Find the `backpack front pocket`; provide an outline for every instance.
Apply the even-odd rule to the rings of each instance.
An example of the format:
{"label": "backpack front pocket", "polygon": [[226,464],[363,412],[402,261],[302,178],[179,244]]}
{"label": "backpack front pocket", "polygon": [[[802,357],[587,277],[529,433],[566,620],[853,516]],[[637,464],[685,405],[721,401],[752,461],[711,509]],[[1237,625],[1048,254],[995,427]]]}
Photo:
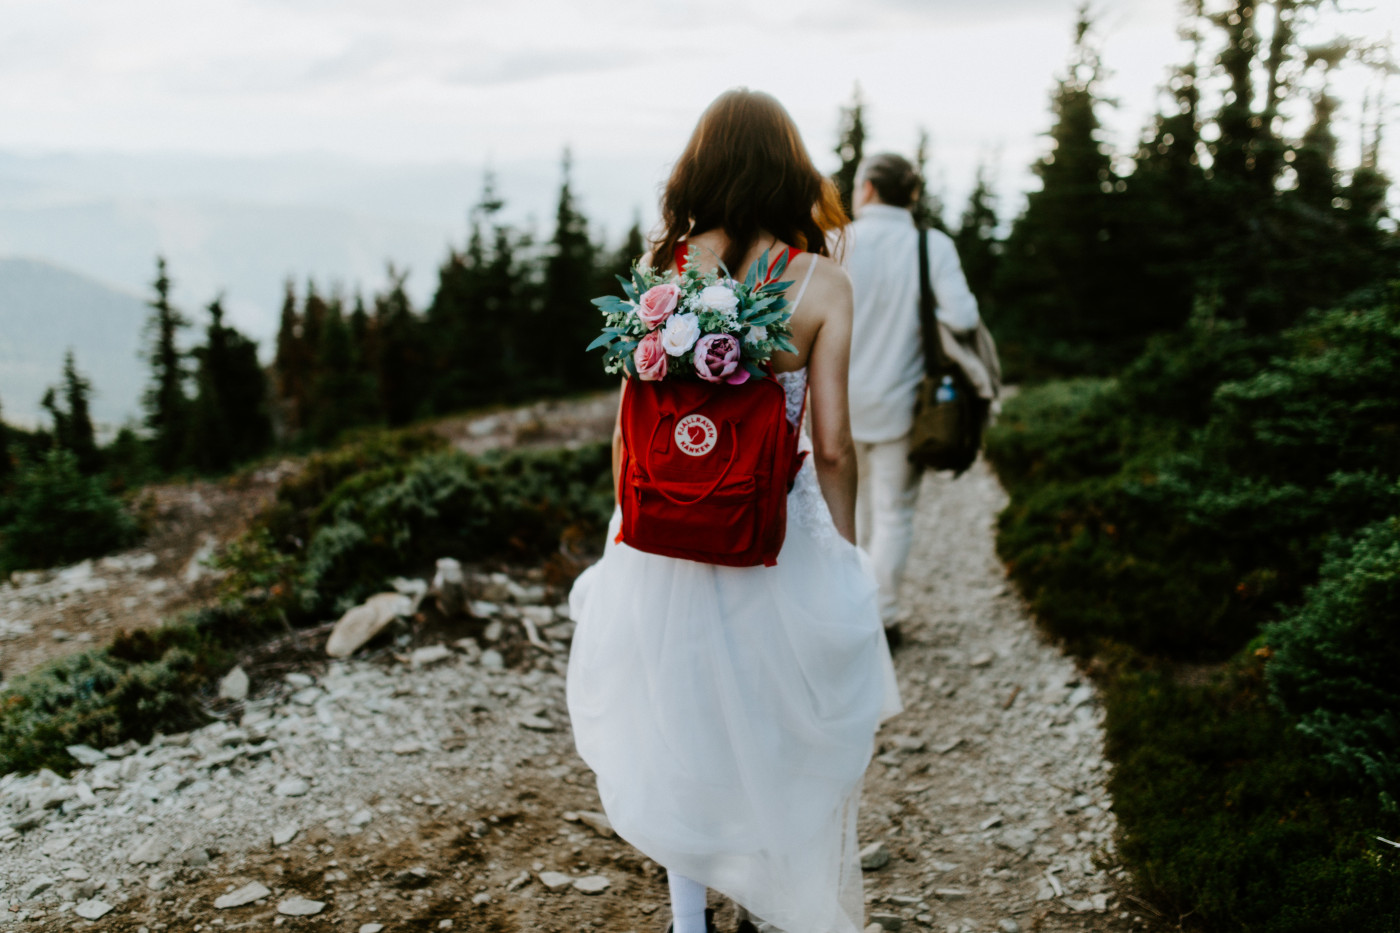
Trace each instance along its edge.
{"label": "backpack front pocket", "polygon": [[630,509],[624,509],[623,537],[628,543],[642,550],[664,553],[694,552],[727,555],[743,553],[753,547],[756,538],[757,508],[757,486],[753,477],[748,475],[729,476],[720,488],[714,488],[714,477],[709,474],[691,477],[670,477],[647,484],[634,471],[629,480]]}

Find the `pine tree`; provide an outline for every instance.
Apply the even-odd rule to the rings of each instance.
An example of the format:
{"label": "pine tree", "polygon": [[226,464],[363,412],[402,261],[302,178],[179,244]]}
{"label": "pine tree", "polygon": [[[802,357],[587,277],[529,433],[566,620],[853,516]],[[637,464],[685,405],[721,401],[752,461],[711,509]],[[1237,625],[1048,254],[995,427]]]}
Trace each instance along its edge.
{"label": "pine tree", "polygon": [[1075,370],[1111,368],[1125,360],[1141,327],[1135,316],[1136,305],[1121,300],[1132,288],[1123,281],[1115,215],[1115,182],[1109,156],[1099,138],[1100,124],[1095,108],[1104,101],[1099,92],[1103,74],[1098,51],[1091,39],[1092,23],[1086,6],[1080,8],[1069,65],[1051,97],[1056,120],[1050,132],[1050,151],[1032,166],[1043,186],[1028,196],[1026,209],[1016,221],[1008,238],[995,291],[996,307],[1013,345],[1009,347],[1013,360],[1021,349],[1053,366]]}
{"label": "pine tree", "polygon": [[534,379],[542,390],[604,384],[596,360],[584,351],[598,332],[597,313],[590,300],[595,296],[597,250],[589,237],[585,219],[576,207],[571,187],[571,156],[566,148],[561,163],[562,179],[556,213],[555,231],[543,266],[542,305],[539,315],[540,333],[549,335],[548,352],[544,358],[536,361],[537,370]]}
{"label": "pine tree", "polygon": [[65,433],[60,439],[60,444],[75,454],[80,470],[86,474],[96,473],[101,467],[101,458],[97,447],[94,428],[90,414],[91,383],[77,371],[73,352],[70,348],[65,355],[63,374],[63,393],[66,406]]}
{"label": "pine tree", "polygon": [[145,356],[152,368],[152,381],[143,398],[146,415],[145,423],[152,436],[153,458],[159,469],[168,472],[178,468],[185,445],[189,404],[185,389],[186,373],[184,355],[177,346],[178,332],[189,324],[169,301],[170,285],[164,257],[157,257],[157,277],[153,284],[156,296],[148,304],[153,310],[146,326],[152,342]]}
{"label": "pine tree", "polygon": [[915,222],[927,228],[937,229],[946,233],[950,232],[944,218],[944,206],[942,196],[933,190],[929,182],[928,163],[930,156],[930,138],[926,129],[921,128],[916,148],[915,165],[920,181],[918,197],[911,209]]}
{"label": "pine tree", "polygon": [[281,311],[273,365],[280,421],[284,435],[292,435],[304,428],[307,403],[307,384],[309,376],[305,350],[301,336],[301,324],[294,284],[289,278],[285,284],[284,299]]}
{"label": "pine tree", "polygon": [[216,298],[208,307],[210,318],[205,343],[194,351],[197,362],[196,390],[185,457],[186,462],[204,471],[224,471],[236,463],[265,452],[271,442],[271,423],[267,409],[267,380],[257,357],[255,342],[223,323],[224,312],[221,299]]}
{"label": "pine tree", "polygon": [[[427,336],[422,323],[414,312],[404,287],[406,273],[400,273],[391,264],[388,268],[389,285],[383,293],[374,297],[374,328],[378,339],[377,372],[381,408],[390,426],[400,426],[408,423],[426,412],[430,392],[431,358]],[[490,347],[478,347],[480,360],[490,360]]]}
{"label": "pine tree", "polygon": [[978,298],[984,315],[990,313],[989,301],[1001,250],[1001,244],[996,237],[998,219],[995,208],[995,195],[991,186],[989,167],[984,163],[978,167],[975,185],[961,219],[959,227],[953,237],[969,287]]}
{"label": "pine tree", "polygon": [[357,297],[355,310],[349,319],[345,318],[340,300],[330,302],[323,324],[316,365],[317,378],[313,386],[309,428],[312,438],[319,443],[328,443],[344,430],[377,420],[376,387],[373,376],[364,369],[360,355],[361,343],[357,342],[355,334],[356,316],[365,316],[364,327],[367,332],[368,323],[362,303]]}
{"label": "pine tree", "polygon": [[14,470],[14,464],[10,448],[9,429],[3,418],[3,409],[0,407],[0,492],[4,489]]}
{"label": "pine tree", "polygon": [[866,134],[864,119],[864,103],[858,83],[853,90],[851,103],[841,109],[837,144],[834,151],[842,161],[833,178],[848,216],[852,215],[852,200],[858,168],[863,157]]}

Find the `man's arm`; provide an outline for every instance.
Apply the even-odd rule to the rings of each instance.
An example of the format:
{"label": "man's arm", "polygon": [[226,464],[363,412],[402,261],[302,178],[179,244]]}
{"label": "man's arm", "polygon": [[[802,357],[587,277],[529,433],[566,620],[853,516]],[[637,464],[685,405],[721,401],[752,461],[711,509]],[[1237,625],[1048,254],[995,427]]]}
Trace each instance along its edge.
{"label": "man's arm", "polygon": [[955,332],[961,334],[969,333],[977,327],[979,320],[977,300],[968,287],[953,240],[939,231],[930,230],[928,236],[930,279],[937,305],[936,317]]}

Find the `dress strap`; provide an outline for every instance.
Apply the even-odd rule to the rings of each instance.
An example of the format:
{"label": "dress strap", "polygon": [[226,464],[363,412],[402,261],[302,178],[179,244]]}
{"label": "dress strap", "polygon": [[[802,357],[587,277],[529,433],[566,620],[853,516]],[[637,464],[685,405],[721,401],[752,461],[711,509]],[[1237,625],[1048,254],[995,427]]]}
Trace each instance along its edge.
{"label": "dress strap", "polygon": [[[817,258],[814,254],[813,260],[804,276],[796,296],[791,305],[791,311],[795,312],[803,297],[817,264]],[[792,252],[800,252],[795,250]]]}

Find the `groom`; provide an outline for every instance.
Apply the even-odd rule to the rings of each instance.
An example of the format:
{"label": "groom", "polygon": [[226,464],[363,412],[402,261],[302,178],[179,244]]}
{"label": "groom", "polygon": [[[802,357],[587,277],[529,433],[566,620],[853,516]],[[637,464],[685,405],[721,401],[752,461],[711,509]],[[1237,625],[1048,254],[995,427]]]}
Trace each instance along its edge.
{"label": "groom", "polygon": [[[907,460],[916,394],[925,369],[919,312],[918,232],[910,210],[918,196],[922,180],[911,162],[896,154],[884,153],[865,158],[858,169],[853,200],[855,219],[848,229],[845,264],[854,286],[854,330],[851,342],[849,404],[859,472],[856,512],[857,543],[871,553],[879,587],[880,610],[892,648],[901,638],[896,619],[898,590],[912,542],[912,524],[921,473]],[[976,329],[979,319],[976,299],[969,290],[952,239],[939,230],[928,230],[929,270],[938,319],[960,335]]]}

